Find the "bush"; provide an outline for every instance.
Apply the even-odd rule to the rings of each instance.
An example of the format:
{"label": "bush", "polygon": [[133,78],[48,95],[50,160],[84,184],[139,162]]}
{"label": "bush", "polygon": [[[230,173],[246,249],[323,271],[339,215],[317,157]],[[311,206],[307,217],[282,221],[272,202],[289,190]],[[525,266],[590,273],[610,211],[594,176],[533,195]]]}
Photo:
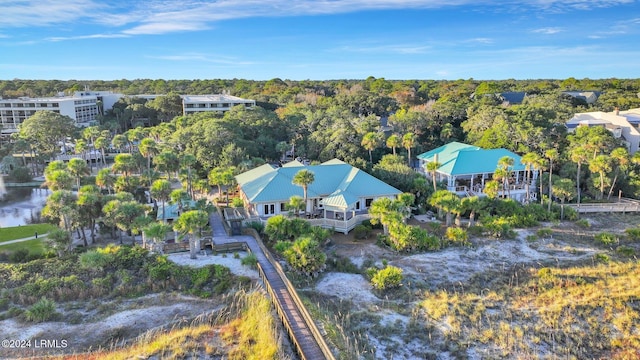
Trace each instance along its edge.
{"label": "bush", "polygon": [[244,207],[244,203],[242,199],[240,198],[233,198],[233,200],[231,202],[232,207],[234,207],[239,208]]}
{"label": "bush", "polygon": [[618,239],[616,235],[611,233],[604,232],[596,235],[595,238],[596,241],[604,245],[610,245],[618,242]]}
{"label": "bush", "polygon": [[552,236],[553,232],[553,230],[549,228],[545,228],[537,230],[536,235],[541,238],[549,238]]}
{"label": "bush", "polygon": [[264,233],[265,226],[264,225],[261,221],[251,221],[245,225],[246,227],[251,228],[255,230],[261,235]]}
{"label": "bush", "polygon": [[631,257],[635,255],[635,251],[632,247],[622,245],[616,248],[616,252],[621,255],[628,257]]}
{"label": "bush", "polygon": [[384,269],[368,272],[371,274],[373,274],[371,278],[371,283],[374,288],[382,291],[401,286],[401,283],[403,279],[403,271],[399,268],[391,265],[387,265]]}
{"label": "bush", "polygon": [[16,167],[16,168],[12,170],[9,174],[10,178],[14,180],[15,182],[22,183],[29,182],[33,179],[30,172],[28,168],[24,167]]}
{"label": "bush", "polygon": [[606,263],[605,264],[610,262],[610,258],[608,255],[601,253],[595,255],[595,260],[602,263]]}
{"label": "bush", "polygon": [[576,226],[586,229],[591,227],[591,224],[585,219],[581,219],[575,221]]}
{"label": "bush", "polygon": [[101,270],[105,269],[113,260],[113,255],[106,252],[101,252],[93,250],[92,251],[88,251],[80,255],[79,259],[80,265],[84,268],[90,269]]}
{"label": "bush", "polygon": [[19,263],[26,262],[28,258],[30,252],[26,249],[19,249],[10,253],[9,257],[9,261],[13,262],[14,263]]}
{"label": "bush", "polygon": [[363,225],[372,229],[383,229],[383,225],[379,222],[378,221],[375,225],[371,223],[370,219],[367,219],[363,221],[362,224]]}
{"label": "bush", "polygon": [[258,263],[257,258],[255,254],[251,253],[241,259],[241,264],[245,266],[248,266],[252,268],[256,268]]}
{"label": "bush", "polygon": [[363,224],[358,224],[354,229],[354,238],[357,239],[366,239],[370,236],[371,232],[371,228]]}
{"label": "bush", "polygon": [[637,241],[640,240],[640,228],[629,228],[625,230],[625,232],[628,238],[633,241]]}
{"label": "bush", "polygon": [[466,230],[462,228],[450,227],[446,230],[445,236],[448,240],[457,245],[467,246],[471,244],[468,241],[468,234]]}
{"label": "bush", "polygon": [[42,322],[50,320],[57,316],[56,305],[54,301],[47,299],[43,297],[38,302],[33,305],[25,312],[25,316],[28,321],[33,322]]}

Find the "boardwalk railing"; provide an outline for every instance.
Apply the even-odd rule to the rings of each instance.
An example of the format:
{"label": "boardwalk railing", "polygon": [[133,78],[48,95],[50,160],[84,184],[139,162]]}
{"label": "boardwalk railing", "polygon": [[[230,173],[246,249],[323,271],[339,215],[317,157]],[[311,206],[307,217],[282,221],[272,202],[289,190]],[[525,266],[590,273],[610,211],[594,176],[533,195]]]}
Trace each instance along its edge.
{"label": "boardwalk railing", "polygon": [[576,204],[565,204],[572,208],[579,213],[590,213],[613,212],[640,212],[640,201],[632,199],[625,198],[621,198],[619,202],[611,203],[583,203],[579,206]]}
{"label": "boardwalk railing", "polygon": [[[262,242],[260,237],[255,229],[244,229],[248,235],[253,236],[267,259],[284,283],[287,291],[290,295],[312,335],[320,349],[325,360],[336,360],[325,341],[323,336],[320,332],[297,292],[286,276],[281,266],[271,255]],[[310,360],[315,358],[306,354],[289,319],[286,315],[285,310],[277,300],[276,302],[277,297],[275,291],[266,277],[265,271],[258,262],[258,269],[268,291],[274,301],[274,304],[279,315],[282,320],[285,327],[300,356],[304,360]]]}

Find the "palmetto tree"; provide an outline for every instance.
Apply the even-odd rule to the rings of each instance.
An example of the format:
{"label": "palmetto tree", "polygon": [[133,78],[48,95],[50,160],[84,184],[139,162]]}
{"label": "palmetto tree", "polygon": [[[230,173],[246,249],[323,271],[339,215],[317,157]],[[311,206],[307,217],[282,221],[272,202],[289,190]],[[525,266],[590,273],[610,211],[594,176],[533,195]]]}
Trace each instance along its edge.
{"label": "palmetto tree", "polygon": [[197,160],[195,156],[185,153],[180,156],[179,161],[179,165],[187,170],[187,191],[193,199],[192,173],[192,167],[196,164]]}
{"label": "palmetto tree", "polygon": [[172,191],[171,184],[168,180],[160,179],[153,182],[151,186],[150,191],[151,195],[162,202],[162,222],[165,223],[165,213],[166,201],[169,200],[169,197]]}
{"label": "palmetto tree", "polygon": [[400,146],[401,146],[401,140],[399,136],[395,134],[393,134],[388,137],[386,141],[386,145],[387,147],[392,149],[393,155],[396,155],[396,148]]}
{"label": "palmetto tree", "polygon": [[102,166],[106,166],[106,160],[105,151],[109,146],[109,140],[107,137],[103,136],[98,136],[100,137],[96,138],[94,144],[95,148],[101,152]]}
{"label": "palmetto tree", "polygon": [[503,192],[505,187],[508,193],[508,197],[511,197],[510,191],[509,180],[512,174],[512,168],[514,164],[514,158],[507,156],[503,156],[498,161],[498,168],[502,170],[503,180]]}
{"label": "palmetto tree", "polygon": [[527,201],[529,201],[530,193],[530,188],[532,176],[532,171],[535,165],[539,160],[540,156],[536,153],[530,152],[521,157],[521,162],[525,167],[526,177],[525,184],[526,196]]}
{"label": "palmetto tree", "polygon": [[550,213],[551,209],[552,187],[553,167],[553,162],[559,158],[559,154],[557,150],[555,149],[550,149],[546,151],[545,152],[545,156],[549,161],[549,179],[548,198],[549,196],[548,210]]}
{"label": "palmetto tree", "polygon": [[311,171],[306,169],[302,169],[295,174],[292,180],[293,185],[301,186],[303,189],[304,206],[304,210],[306,211],[308,202],[308,188],[315,180],[315,174]]}
{"label": "palmetto tree", "polygon": [[431,174],[434,192],[437,191],[436,175],[438,169],[442,164],[436,161],[432,161],[426,164],[426,170]]}
{"label": "palmetto tree", "polygon": [[120,151],[122,151],[127,146],[128,142],[128,140],[126,136],[122,134],[116,134],[111,141],[112,146]]}
{"label": "palmetto tree", "polygon": [[145,243],[143,243],[143,246],[146,246],[146,238],[150,239],[156,246],[159,243],[163,242],[167,233],[172,230],[172,226],[164,223],[153,222],[146,227],[143,231],[145,238]]}
{"label": "palmetto tree", "polygon": [[299,196],[295,195],[289,199],[289,203],[287,205],[288,209],[294,213],[296,217],[300,217],[300,213],[305,207],[305,202],[303,198]]}
{"label": "palmetto tree", "polygon": [[113,188],[116,180],[114,175],[111,173],[111,169],[108,168],[104,168],[99,170],[96,176],[95,180],[97,185],[102,189],[107,189],[110,195]]}
{"label": "palmetto tree", "polygon": [[411,133],[406,133],[402,138],[402,146],[407,150],[408,154],[408,163],[410,167],[411,165],[411,149],[415,146],[416,140],[417,138],[415,134]]}
{"label": "palmetto tree", "polygon": [[69,162],[67,166],[68,170],[71,174],[76,180],[76,188],[80,190],[80,182],[83,176],[90,174],[90,170],[85,160],[76,158],[72,158]]}
{"label": "palmetto tree", "polygon": [[371,218],[371,222],[375,224],[379,223],[383,225],[384,234],[389,234],[389,225],[393,223],[402,221],[402,216],[399,211],[398,206],[400,203],[385,197],[376,199],[372,202],[370,207],[368,211]]}
{"label": "palmetto tree", "polygon": [[605,183],[605,175],[612,170],[611,162],[611,158],[606,155],[598,155],[589,162],[589,170],[595,173],[599,174],[600,181],[600,185],[599,190],[600,190],[599,199],[603,198]]}
{"label": "palmetto tree", "polygon": [[620,174],[625,172],[631,160],[628,152],[626,148],[619,147],[615,149],[611,152],[610,157],[612,161],[615,166],[615,174],[610,187],[608,194],[608,199],[610,199],[618,178]]}
{"label": "palmetto tree", "polygon": [[[143,157],[147,158],[147,170],[150,174],[151,170],[151,158],[159,154],[159,149],[156,143],[153,139],[149,138],[143,138],[139,145],[139,150]],[[151,186],[151,177],[149,180],[149,186]]]}
{"label": "palmetto tree", "polygon": [[571,200],[576,194],[575,185],[571,179],[557,179],[553,184],[553,195],[561,201],[561,220],[565,219],[564,218],[564,204],[566,200]]}
{"label": "palmetto tree", "polygon": [[455,194],[446,190],[439,190],[434,193],[429,200],[429,203],[433,206],[443,211],[445,211],[446,215],[446,227],[450,226],[452,221],[451,216],[452,212],[457,209],[460,205],[460,198]]}
{"label": "palmetto tree", "polygon": [[372,151],[378,147],[379,143],[379,137],[377,133],[373,132],[368,132],[363,138],[361,144],[368,152],[369,153],[370,163],[372,163]]}
{"label": "palmetto tree", "polygon": [[583,146],[579,146],[574,148],[570,151],[570,157],[571,161],[577,164],[576,182],[576,186],[577,202],[579,208],[581,199],[581,189],[580,182],[581,170],[582,164],[586,164],[589,159],[590,154],[588,150]]}
{"label": "palmetto tree", "polygon": [[115,156],[114,163],[112,167],[112,171],[118,173],[122,173],[125,178],[128,178],[130,174],[136,167],[136,163],[134,157],[130,154],[126,153],[122,153]]}
{"label": "palmetto tree", "polygon": [[189,238],[190,256],[191,260],[197,258],[196,253],[200,245],[199,238],[195,237],[196,232],[201,233],[202,229],[207,225],[208,220],[208,216],[206,212],[198,210],[192,210],[182,213],[174,224],[174,230],[175,230],[183,234],[188,234]]}

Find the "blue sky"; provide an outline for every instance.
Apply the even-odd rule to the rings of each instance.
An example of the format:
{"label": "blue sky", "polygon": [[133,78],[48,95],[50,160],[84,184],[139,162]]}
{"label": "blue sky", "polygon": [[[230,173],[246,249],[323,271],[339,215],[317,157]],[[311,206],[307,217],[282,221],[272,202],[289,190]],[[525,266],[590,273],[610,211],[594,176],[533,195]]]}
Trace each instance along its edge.
{"label": "blue sky", "polygon": [[640,2],[635,0],[530,0],[526,1],[416,0],[223,0],[216,1],[131,0],[0,0],[0,79],[155,79],[225,79],[238,78],[260,80],[275,78],[298,80],[363,79],[369,76],[390,79],[507,79],[640,77]]}

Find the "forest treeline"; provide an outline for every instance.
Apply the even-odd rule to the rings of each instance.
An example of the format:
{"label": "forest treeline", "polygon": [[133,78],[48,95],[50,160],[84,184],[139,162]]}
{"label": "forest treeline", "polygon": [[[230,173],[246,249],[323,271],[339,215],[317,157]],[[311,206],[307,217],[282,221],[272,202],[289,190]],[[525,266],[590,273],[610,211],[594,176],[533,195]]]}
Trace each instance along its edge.
{"label": "forest treeline", "polygon": [[[364,80],[293,81],[276,79],[267,81],[233,80],[168,80],[62,81],[20,80],[0,81],[0,93],[5,98],[21,96],[49,96],[60,92],[71,93],[85,88],[127,94],[168,94],[151,101],[133,97],[125,97],[99,118],[101,130],[109,130],[112,149],[124,146],[122,134],[131,142],[148,136],[154,138],[168,151],[191,154],[197,159],[196,169],[204,177],[212,168],[234,166],[238,171],[268,161],[278,161],[289,151],[315,162],[337,158],[368,171],[403,190],[410,190],[408,171],[397,158],[385,158],[384,155],[397,154],[410,164],[416,155],[452,141],[459,141],[487,148],[506,148],[522,155],[533,152],[543,157],[550,148],[558,151],[553,170],[555,174],[578,181],[585,191],[601,197],[605,187],[615,194],[621,189],[626,196],[640,195],[640,182],[631,157],[621,162],[610,156],[612,150],[623,145],[607,131],[595,129],[576,135],[567,134],[565,123],[577,112],[625,110],[640,107],[640,79],[590,79],[481,81],[472,79],[447,81],[427,80],[408,80],[398,81],[370,77]],[[182,117],[179,94],[210,94],[223,93],[256,100],[259,107],[250,110],[239,106],[224,114],[202,113]],[[599,92],[598,100],[591,104],[562,92],[578,90]],[[509,104],[496,94],[514,91],[527,92],[522,104]],[[576,148],[589,150],[592,156],[578,162],[571,160]],[[598,155],[606,156],[603,166],[589,166]],[[135,134],[138,126],[146,127],[145,133]],[[581,171],[581,181],[575,177]]]}

